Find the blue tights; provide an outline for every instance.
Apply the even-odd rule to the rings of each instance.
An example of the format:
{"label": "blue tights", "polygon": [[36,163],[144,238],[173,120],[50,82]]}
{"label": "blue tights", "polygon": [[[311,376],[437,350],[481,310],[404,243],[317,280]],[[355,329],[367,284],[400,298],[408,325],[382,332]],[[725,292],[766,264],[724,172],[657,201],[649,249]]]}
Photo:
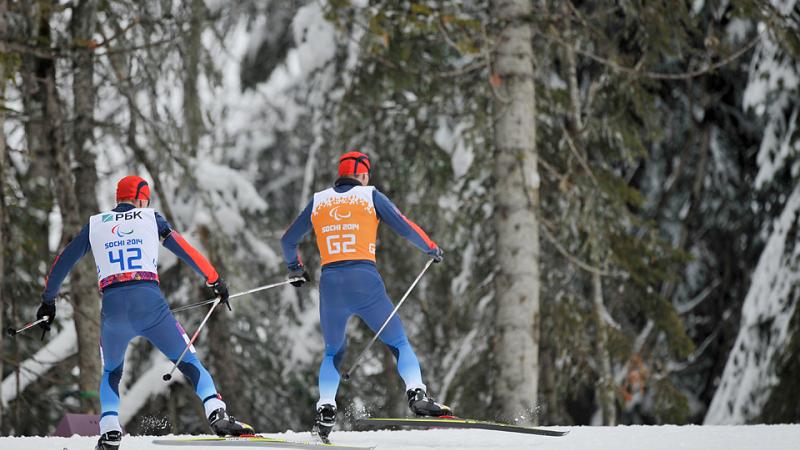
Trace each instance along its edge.
{"label": "blue tights", "polygon": [[[102,411],[101,419],[110,416],[118,416],[120,400],[119,385],[122,375],[125,351],[131,339],[138,336],[145,337],[173,362],[177,360],[188,341],[185,331],[172,315],[158,286],[153,282],[135,282],[120,286],[107,288],[103,294],[101,318],[101,353],[103,361],[103,372],[99,392]],[[214,399],[214,403],[219,402],[219,396],[209,373],[197,358],[193,347],[185,356],[179,367],[181,371],[192,384],[199,398],[204,402]]]}
{"label": "blue tights", "polygon": [[[320,283],[320,321],[325,344],[324,356],[320,367],[319,380],[320,399],[318,406],[326,403],[335,405],[335,398],[340,380],[340,364],[345,352],[346,342],[345,332],[348,319],[354,315],[359,317],[376,333],[395,307],[387,295],[383,281],[374,265],[365,262],[336,267],[323,267]],[[395,315],[381,334],[380,338],[390,349],[397,360],[397,369],[408,389],[420,388],[424,389],[419,362],[408,340],[399,317]]]}

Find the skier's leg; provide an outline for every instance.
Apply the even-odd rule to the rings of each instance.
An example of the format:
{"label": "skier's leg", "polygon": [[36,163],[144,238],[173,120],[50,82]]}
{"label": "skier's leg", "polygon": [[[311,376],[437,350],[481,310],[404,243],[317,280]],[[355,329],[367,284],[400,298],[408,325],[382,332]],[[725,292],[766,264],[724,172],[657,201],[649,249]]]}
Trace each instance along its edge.
{"label": "skier's leg", "polygon": [[[398,371],[406,385],[406,392],[410,409],[419,416],[440,416],[452,414],[450,408],[437,402],[426,394],[427,389],[422,380],[419,362],[408,340],[399,317],[395,315],[387,324],[380,336],[383,342],[391,349],[397,360]],[[389,316],[394,308],[386,293],[381,280],[381,289],[376,290],[376,295],[367,303],[359,309],[357,313],[368,325],[373,330],[377,332]]]}
{"label": "skier's leg", "polygon": [[[196,356],[194,347],[191,346],[178,367],[184,375],[192,384],[197,395],[203,403],[205,414],[213,431],[219,436],[232,435],[236,436],[255,432],[251,426],[236,420],[227,413],[226,406],[218,393],[211,376]],[[173,362],[177,361],[190,340],[186,333],[170,311],[158,287],[152,286],[147,294],[147,301],[150,305],[151,314],[142,314],[142,319],[138,322],[140,334],[152,343]]]}
{"label": "skier's leg", "polygon": [[119,392],[119,384],[122,376],[125,352],[128,344],[135,334],[129,325],[123,321],[113,321],[106,318],[107,302],[104,301],[101,322],[101,336],[100,347],[103,369],[99,389],[99,394],[101,406],[100,435],[113,431],[121,431],[121,427],[118,419],[120,399]]}
{"label": "skier's leg", "polygon": [[324,443],[329,443],[328,438],[335,424],[336,414],[336,395],[340,381],[339,369],[346,349],[346,327],[348,319],[352,315],[351,308],[352,293],[347,270],[323,269],[320,279],[320,323],[325,345],[323,357],[320,367],[318,380],[320,397],[317,403],[314,430]]}
{"label": "skier's leg", "polygon": [[335,399],[340,381],[340,367],[346,348],[346,339],[345,335],[347,322],[351,314],[349,310],[329,304],[323,295],[320,304],[320,321],[325,345],[324,353],[319,372],[319,385],[320,397],[316,407],[318,408],[325,404],[336,405]]}
{"label": "skier's leg", "polygon": [[[425,391],[426,387],[422,380],[420,365],[417,357],[406,335],[402,322],[396,314],[388,323],[379,337],[391,350],[397,361],[397,370],[406,385],[406,390],[421,389]],[[374,332],[378,331],[394,309],[394,306],[386,293],[382,281],[370,301],[364,304],[356,313]]]}
{"label": "skier's leg", "polygon": [[[169,359],[174,362],[179,358],[189,340],[188,336],[180,324],[169,311],[164,302],[164,309],[161,313],[158,321],[147,329],[141,330],[141,334],[152,343]],[[214,411],[220,408],[226,408],[225,404],[218,393],[210,374],[196,356],[195,349],[192,345],[177,367],[192,384],[197,395],[203,403],[207,418]]]}
{"label": "skier's leg", "polygon": [[[452,414],[450,408],[437,402],[426,394],[427,389],[422,380],[419,362],[408,340],[401,321],[395,314],[386,325],[380,336],[381,340],[390,348],[397,359],[398,371],[406,384],[406,391],[409,408],[416,414],[420,416],[440,416]],[[356,312],[367,324],[376,333],[394,310],[394,306],[388,297],[382,279],[376,270],[372,279],[372,292],[367,301],[360,305]]]}
{"label": "skier's leg", "polygon": [[[132,324],[137,333],[147,339],[169,359],[174,362],[179,358],[189,340],[184,330],[171,313],[165,299],[158,286],[154,284],[139,285],[133,293],[135,302],[130,302],[129,313],[132,319]],[[218,394],[211,376],[195,355],[195,349],[192,345],[178,367],[184,375],[192,384],[198,397],[203,401],[207,417],[213,410],[226,407]]]}

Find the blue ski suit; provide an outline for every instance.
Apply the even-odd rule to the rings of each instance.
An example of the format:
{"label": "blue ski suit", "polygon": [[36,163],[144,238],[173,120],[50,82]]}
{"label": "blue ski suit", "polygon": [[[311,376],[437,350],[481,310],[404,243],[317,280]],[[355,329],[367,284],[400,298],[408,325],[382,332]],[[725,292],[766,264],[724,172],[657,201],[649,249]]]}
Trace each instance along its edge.
{"label": "blue ski suit", "polygon": [[[290,271],[299,270],[303,267],[297,251],[299,243],[313,228],[322,257],[322,274],[320,280],[320,321],[325,344],[324,354],[319,373],[320,398],[317,406],[328,404],[334,405],[340,379],[339,370],[346,346],[346,323],[352,315],[358,316],[376,333],[394,308],[375,264],[375,234],[379,220],[387,223],[394,231],[432,257],[440,250],[421,228],[406,218],[386,196],[374,188],[354,196],[347,197],[352,192],[365,190],[357,180],[341,177],[332,189],[317,193],[283,235],[281,242],[286,264]],[[409,342],[399,317],[395,315],[389,322],[380,337],[397,359],[397,368],[408,389],[425,389],[418,360]],[[362,219],[355,219],[359,212],[353,205],[364,206],[359,210],[366,211]],[[348,233],[340,234],[338,230],[358,230],[353,236]]]}
{"label": "blue ski suit", "polygon": [[[189,341],[188,336],[172,314],[158,285],[157,275],[147,272],[126,272],[102,279],[99,283],[102,293],[100,353],[102,357],[103,371],[99,392],[101,407],[101,433],[120,428],[117,418],[120,404],[119,385],[122,376],[125,351],[130,340],[138,336],[145,337],[173,362],[177,360]],[[90,228],[88,223],[76,237],[72,239],[57,257],[46,280],[42,298],[45,303],[53,303],[63,281],[74,266],[85,254],[91,251]],[[163,217],[155,212],[158,235],[149,237],[155,240],[162,239],[162,245],[172,252],[212,283],[218,279],[218,274],[207,260],[180,236]],[[192,347],[179,365],[179,369],[193,385],[197,395],[203,402],[207,411],[224,406],[209,373],[195,355],[195,351]],[[110,212],[117,213],[127,213],[135,209],[133,205],[122,203]]]}

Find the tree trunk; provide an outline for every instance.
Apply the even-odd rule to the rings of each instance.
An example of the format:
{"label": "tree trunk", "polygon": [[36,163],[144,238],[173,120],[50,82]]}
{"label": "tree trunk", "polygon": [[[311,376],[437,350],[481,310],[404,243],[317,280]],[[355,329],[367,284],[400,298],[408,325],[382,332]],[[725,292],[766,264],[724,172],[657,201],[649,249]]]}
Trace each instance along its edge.
{"label": "tree trunk", "polygon": [[192,0],[191,7],[191,19],[190,28],[186,43],[186,55],[183,99],[185,125],[189,154],[195,156],[197,153],[199,141],[204,129],[203,124],[202,113],[198,91],[198,83],[200,71],[200,59],[202,48],[202,35],[203,19],[206,10],[204,0]]}
{"label": "tree trunk", "polygon": [[495,222],[497,237],[497,273],[494,284],[497,305],[495,355],[497,377],[494,397],[495,407],[504,418],[511,419],[523,418],[525,422],[532,422],[537,400],[539,325],[539,244],[537,215],[538,187],[537,154],[535,144],[535,94],[533,80],[533,64],[532,31],[525,18],[533,12],[530,0],[491,0],[490,7],[495,24],[499,27],[493,57],[493,84],[496,88],[493,114],[495,147]]}
{"label": "tree trunk", "polygon": [[[77,233],[90,216],[97,213],[99,208],[96,196],[97,177],[95,155],[91,149],[94,120],[95,88],[93,83],[94,61],[92,39],[96,21],[96,0],[82,0],[74,2],[70,30],[75,48],[72,54],[73,80],[72,84],[74,121],[71,143],[75,166],[74,181],[71,185],[77,208],[62,209],[62,214],[71,226],[69,231],[65,225],[65,236],[70,237]],[[85,258],[73,271],[71,278],[71,298],[74,310],[74,321],[78,338],[79,387],[81,393],[82,411],[87,412],[98,412],[97,392],[102,368],[98,347],[100,307],[96,284],[96,269],[89,258]]]}
{"label": "tree trunk", "polygon": [[[21,398],[20,395],[21,378],[19,362],[22,360],[21,355],[19,341],[13,338],[12,343],[14,349],[13,360],[15,362],[14,366],[15,388],[15,399]],[[20,324],[16,296],[11,296],[11,311],[10,318],[13,324]],[[22,402],[17,400],[14,404],[14,429],[20,429],[20,410]]]}
{"label": "tree trunk", "polygon": [[[241,384],[234,355],[232,351],[231,330],[232,325],[231,314],[224,305],[219,305],[208,322],[209,329],[207,334],[209,354],[208,363],[217,387],[228,407],[236,415],[245,415],[245,408],[244,395],[240,390]],[[208,258],[222,276],[222,267],[220,263],[219,253],[211,239],[211,232],[207,227],[201,226],[198,231],[201,245],[206,249]],[[198,290],[201,297],[209,295],[209,289],[203,288]]]}
{"label": "tree trunk", "polygon": [[600,372],[600,376],[597,381],[595,391],[598,404],[602,412],[602,425],[616,426],[616,410],[614,390],[614,378],[611,369],[610,355],[608,349],[608,345],[607,326],[605,322],[605,309],[602,288],[602,279],[600,273],[592,272],[593,301],[596,331],[595,348],[595,353],[598,363]]}
{"label": "tree trunk", "polygon": [[[28,203],[29,213],[32,219],[31,236],[49,236],[48,216],[53,206],[53,195],[51,187],[51,181],[54,171],[51,147],[48,137],[48,120],[45,114],[45,106],[47,97],[45,82],[49,72],[54,71],[54,59],[23,53],[20,73],[22,80],[22,101],[26,119],[24,125],[28,155],[29,169],[22,186]],[[40,49],[49,49],[51,44],[50,19],[50,10],[39,2],[23,2],[18,6],[24,21],[22,26],[24,37],[28,42],[36,43]],[[36,239],[31,242],[32,258],[44,261],[50,258],[48,239]],[[47,274],[40,273],[42,279]]]}
{"label": "tree trunk", "polygon": [[96,16],[97,0],[78,0],[73,8],[70,29],[75,47],[73,54],[73,79],[72,88],[74,105],[72,142],[76,165],[74,172],[76,181],[75,190],[79,205],[78,211],[83,219],[100,212],[96,196],[97,174],[94,154],[91,149],[94,127],[94,107],[96,100],[95,87],[93,82],[94,66],[93,34],[96,27]]}
{"label": "tree trunk", "polygon": [[547,331],[545,331],[540,347],[539,359],[540,361],[540,377],[539,396],[545,404],[538,418],[539,424],[548,425],[566,425],[562,415],[563,402],[558,397],[558,392],[556,378],[556,364],[555,357],[553,353],[553,344],[552,339],[547,339]]}
{"label": "tree trunk", "polygon": [[[4,128],[5,122],[5,110],[0,107],[0,278],[0,322],[0,352],[3,349],[5,333],[1,332],[5,329],[3,322],[5,311],[5,299],[4,295],[5,279],[5,243],[8,238],[5,232],[5,175],[6,145]],[[6,55],[5,42],[7,29],[6,24],[7,0],[0,0],[0,55]],[[0,62],[0,100],[5,104],[6,69],[5,64]],[[0,435],[3,435],[3,418],[4,410],[2,398],[2,390],[0,390]],[[4,368],[3,366],[4,358],[0,357],[0,380],[4,380]]]}

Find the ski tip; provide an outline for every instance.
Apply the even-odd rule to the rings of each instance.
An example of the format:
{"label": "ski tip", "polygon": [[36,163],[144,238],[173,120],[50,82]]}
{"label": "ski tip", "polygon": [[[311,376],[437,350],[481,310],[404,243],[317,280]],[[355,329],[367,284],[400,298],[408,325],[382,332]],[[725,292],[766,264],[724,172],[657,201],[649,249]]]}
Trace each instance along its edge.
{"label": "ski tip", "polygon": [[547,434],[544,435],[554,437],[560,437],[565,436],[570,433],[569,432],[569,431],[548,430]]}

